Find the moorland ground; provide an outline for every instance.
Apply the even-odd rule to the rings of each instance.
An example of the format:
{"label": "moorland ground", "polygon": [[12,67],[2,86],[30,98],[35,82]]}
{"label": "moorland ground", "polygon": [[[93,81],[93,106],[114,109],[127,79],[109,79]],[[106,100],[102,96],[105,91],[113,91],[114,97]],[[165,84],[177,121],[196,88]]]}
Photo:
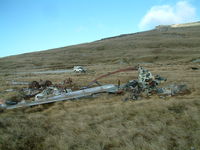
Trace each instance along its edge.
{"label": "moorland ground", "polygon": [[[14,110],[0,112],[0,149],[5,150],[23,149],[30,150],[56,149],[61,150],[81,150],[85,149],[98,150],[113,150],[117,149],[126,150],[190,150],[191,148],[200,149],[200,87],[199,83],[200,79],[200,70],[192,70],[191,67],[200,68],[198,60],[200,57],[200,26],[191,27],[171,28],[164,30],[154,30],[104,39],[94,42],[44,51],[7,57],[0,59],[0,95],[2,99],[8,99],[16,94],[15,92],[5,92],[5,90],[10,88],[19,89],[23,86],[18,86],[10,85],[10,81],[30,81],[44,79],[50,80],[54,83],[59,83],[70,76],[76,84],[81,87],[86,85],[94,78],[111,71],[139,64],[150,70],[154,74],[158,74],[168,79],[165,84],[178,83],[182,83],[187,84],[192,93],[188,95],[180,95],[172,97],[161,98],[156,95],[136,101],[121,101],[127,95],[113,95],[103,94],[93,98],[88,98],[75,101],[69,101]],[[41,74],[37,75],[30,73],[34,71],[64,69],[69,69],[76,65],[84,65],[89,71],[84,74],[67,73],[57,74]],[[103,79],[99,82],[103,84],[112,83],[116,84],[119,78],[122,84],[137,78],[137,72],[133,71],[116,74]]]}

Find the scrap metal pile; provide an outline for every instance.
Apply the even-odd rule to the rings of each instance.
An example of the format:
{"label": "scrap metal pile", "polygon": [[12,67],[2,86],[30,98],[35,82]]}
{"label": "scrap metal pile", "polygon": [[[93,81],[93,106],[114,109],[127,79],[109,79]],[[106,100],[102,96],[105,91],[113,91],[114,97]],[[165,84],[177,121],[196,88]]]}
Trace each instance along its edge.
{"label": "scrap metal pile", "polygon": [[164,87],[159,87],[159,85],[167,80],[166,78],[162,77],[159,75],[153,76],[151,72],[141,67],[138,67],[138,79],[129,81],[128,83],[121,87],[126,91],[128,91],[130,92],[130,96],[124,100],[133,99],[131,100],[136,100],[142,97],[150,96],[151,95],[156,94],[162,97],[167,96],[173,96],[179,94],[189,94],[190,92],[186,85],[184,84],[174,84]]}
{"label": "scrap metal pile", "polygon": [[[167,79],[160,76],[159,75],[153,76],[151,72],[139,66],[137,67],[130,67],[125,69],[121,69],[101,76],[91,82],[87,87],[79,88],[73,82],[71,78],[66,79],[60,84],[52,84],[52,82],[48,80],[44,81],[34,81],[29,84],[28,88],[24,88],[19,92],[23,95],[21,101],[15,102],[8,100],[5,101],[3,100],[0,101],[0,108],[11,109],[22,107],[32,106],[60,101],[76,99],[91,96],[98,93],[129,93],[125,100],[137,100],[150,95],[156,94],[160,96],[171,96],[179,94],[186,94],[190,93],[190,92],[185,84],[178,85],[174,84],[164,87],[159,87],[159,85],[167,80]],[[132,80],[125,84],[121,85],[107,84],[109,85],[101,85],[97,80],[119,72],[131,71],[132,70],[138,70],[138,79]],[[96,82],[99,86],[95,87],[90,87]],[[34,97],[34,101],[27,101],[27,99],[31,99],[29,98]]]}

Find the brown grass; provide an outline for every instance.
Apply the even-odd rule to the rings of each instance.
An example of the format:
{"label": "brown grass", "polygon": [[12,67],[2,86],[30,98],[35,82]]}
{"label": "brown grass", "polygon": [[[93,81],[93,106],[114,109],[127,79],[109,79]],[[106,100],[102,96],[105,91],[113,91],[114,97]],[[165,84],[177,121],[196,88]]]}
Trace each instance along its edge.
{"label": "brown grass", "polygon": [[[151,97],[136,101],[121,101],[126,95],[114,95],[102,94],[95,98],[90,98],[73,101],[60,102],[52,104],[1,112],[0,115],[0,149],[5,150],[44,150],[48,149],[57,150],[158,150],[190,150],[193,146],[196,150],[200,149],[200,103],[199,99],[200,93],[200,86],[198,81],[200,80],[200,71],[191,69],[192,66],[199,67],[199,63],[192,63],[191,59],[200,58],[199,32],[196,26],[192,28],[179,28],[170,30],[167,34],[162,32],[154,31],[147,32],[113,38],[92,43],[42,52],[9,57],[0,60],[0,68],[4,71],[0,75],[0,94],[1,98],[7,98],[16,93],[7,93],[3,90],[10,88],[14,88],[18,89],[23,86],[13,86],[9,85],[9,81],[13,80],[22,81],[29,81],[43,79],[47,79],[57,83],[66,78],[71,77],[78,86],[85,86],[93,79],[98,76],[111,71],[141,62],[145,68],[151,70],[153,74],[160,74],[168,79],[167,84],[175,83],[186,83],[193,93],[187,95],[183,95],[162,99],[155,95]],[[71,67],[78,64],[81,65],[86,65],[89,72],[85,74],[76,74],[72,73],[60,74],[44,74],[40,75],[26,74],[14,74],[20,70],[30,71],[37,70],[60,69]],[[102,84],[112,83],[116,84],[119,78],[123,84],[128,81],[137,77],[137,72],[126,72],[117,74],[101,80]]]}

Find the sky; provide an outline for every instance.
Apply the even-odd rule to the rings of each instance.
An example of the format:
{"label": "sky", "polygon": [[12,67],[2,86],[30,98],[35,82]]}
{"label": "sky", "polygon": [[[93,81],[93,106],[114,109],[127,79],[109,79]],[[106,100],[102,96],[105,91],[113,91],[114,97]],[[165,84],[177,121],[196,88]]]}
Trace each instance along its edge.
{"label": "sky", "polygon": [[62,47],[77,44],[90,42],[104,38],[125,34],[138,32],[153,29],[155,26],[163,24],[163,25],[189,22],[200,21],[200,0],[134,0],[58,0],[0,0],[0,57],[2,57],[24,53]]}

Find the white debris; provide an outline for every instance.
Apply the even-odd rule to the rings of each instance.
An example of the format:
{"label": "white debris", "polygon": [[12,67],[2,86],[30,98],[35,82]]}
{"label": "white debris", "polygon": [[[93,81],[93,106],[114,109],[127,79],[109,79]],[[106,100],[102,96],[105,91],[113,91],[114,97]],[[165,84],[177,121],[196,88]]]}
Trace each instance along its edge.
{"label": "white debris", "polygon": [[6,89],[5,92],[12,92],[16,90],[13,89]]}
{"label": "white debris", "polygon": [[47,99],[48,97],[60,95],[63,93],[57,88],[55,87],[48,87],[40,93],[35,96],[35,101],[42,100],[43,99]]}
{"label": "white debris", "polygon": [[79,73],[85,73],[86,71],[86,69],[84,67],[80,66],[74,66],[73,71]]}
{"label": "white debris", "polygon": [[152,82],[154,79],[154,77],[151,72],[141,67],[139,67],[138,70],[138,81],[141,85],[142,84],[143,87],[147,87],[151,81]]}

